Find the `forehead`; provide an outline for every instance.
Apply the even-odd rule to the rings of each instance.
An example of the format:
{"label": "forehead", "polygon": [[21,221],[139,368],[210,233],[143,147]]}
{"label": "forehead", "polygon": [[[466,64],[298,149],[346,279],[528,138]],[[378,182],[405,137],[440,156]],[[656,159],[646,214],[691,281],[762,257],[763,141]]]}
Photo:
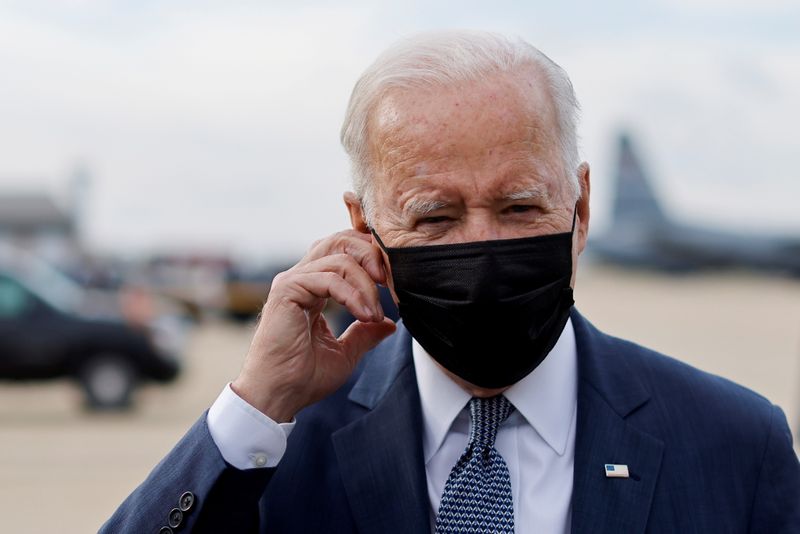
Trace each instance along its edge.
{"label": "forehead", "polygon": [[495,156],[504,151],[519,159],[526,155],[532,160],[544,160],[550,163],[557,159],[555,111],[545,82],[533,67],[514,74],[496,74],[477,81],[467,81],[448,87],[397,89],[388,92],[377,104],[369,125],[370,152],[378,174],[391,175],[419,174],[421,165],[425,174],[433,167]]}

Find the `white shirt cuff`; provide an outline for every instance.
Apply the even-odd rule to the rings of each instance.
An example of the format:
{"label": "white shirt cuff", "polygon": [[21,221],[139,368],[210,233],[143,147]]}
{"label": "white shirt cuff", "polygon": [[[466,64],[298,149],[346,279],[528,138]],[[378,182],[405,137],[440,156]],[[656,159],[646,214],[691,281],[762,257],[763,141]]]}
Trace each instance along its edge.
{"label": "white shirt cuff", "polygon": [[212,438],[226,462],[238,469],[276,467],[285,452],[288,437],[295,425],[296,421],[288,423],[277,423],[241,398],[232,390],[229,382],[208,411],[207,424]]}

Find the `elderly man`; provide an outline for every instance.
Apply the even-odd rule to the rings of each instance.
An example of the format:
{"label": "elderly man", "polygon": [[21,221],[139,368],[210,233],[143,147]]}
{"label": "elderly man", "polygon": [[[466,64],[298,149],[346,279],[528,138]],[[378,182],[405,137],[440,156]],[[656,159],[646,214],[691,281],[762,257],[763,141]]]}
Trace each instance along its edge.
{"label": "elderly man", "polygon": [[[379,533],[533,532],[552,533],[800,532],[800,470],[783,412],[755,393],[633,344],[602,334],[572,308],[577,260],[585,246],[589,220],[589,166],[578,159],[575,134],[577,104],[567,75],[528,43],[484,33],[452,32],[425,35],[402,42],[381,55],[356,84],[341,135],[353,165],[355,193],[344,194],[353,228],[318,241],[297,265],[276,277],[241,373],[103,528],[103,532],[342,532]],[[327,299],[335,299],[359,320],[336,339],[320,313]],[[403,319],[397,325],[383,316],[375,284],[390,287]]]}

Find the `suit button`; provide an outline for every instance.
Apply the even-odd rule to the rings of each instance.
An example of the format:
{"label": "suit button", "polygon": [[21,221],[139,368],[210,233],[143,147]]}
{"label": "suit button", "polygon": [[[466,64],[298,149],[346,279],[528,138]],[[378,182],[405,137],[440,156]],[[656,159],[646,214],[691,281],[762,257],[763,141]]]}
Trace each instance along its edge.
{"label": "suit button", "polygon": [[183,512],[177,508],[173,508],[169,513],[168,522],[169,526],[173,528],[173,529],[178,527],[181,525],[183,518]]}
{"label": "suit button", "polygon": [[166,526],[164,526],[159,530],[159,534],[173,534],[173,530],[170,528]]}
{"label": "suit button", "polygon": [[179,502],[179,507],[182,512],[188,512],[193,506],[195,502],[195,497],[193,493],[188,491],[181,495]]}

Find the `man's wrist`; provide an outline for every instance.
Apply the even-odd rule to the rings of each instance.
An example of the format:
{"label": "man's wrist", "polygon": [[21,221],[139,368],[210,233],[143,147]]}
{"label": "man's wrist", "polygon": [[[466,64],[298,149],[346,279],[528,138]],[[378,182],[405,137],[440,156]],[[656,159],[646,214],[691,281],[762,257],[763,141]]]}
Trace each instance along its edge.
{"label": "man's wrist", "polygon": [[299,409],[294,407],[296,403],[290,402],[290,396],[278,393],[278,388],[262,387],[253,387],[245,380],[241,376],[229,384],[231,390],[243,400],[272,420],[280,424],[292,422]]}

